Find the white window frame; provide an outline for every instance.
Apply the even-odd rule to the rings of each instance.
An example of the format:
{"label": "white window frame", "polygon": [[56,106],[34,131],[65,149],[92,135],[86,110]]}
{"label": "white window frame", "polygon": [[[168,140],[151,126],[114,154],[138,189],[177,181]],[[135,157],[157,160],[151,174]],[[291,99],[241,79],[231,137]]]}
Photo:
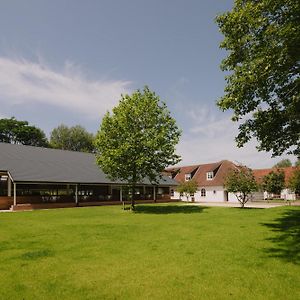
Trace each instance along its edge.
{"label": "white window frame", "polygon": [[207,189],[203,188],[200,190],[201,196],[202,197],[206,197],[206,190]]}
{"label": "white window frame", "polygon": [[192,173],[188,173],[186,174],[185,175],[185,181],[190,181],[192,177],[191,174]]}
{"label": "white window frame", "polygon": [[212,180],[214,177],[214,173],[212,172],[207,172],[206,174],[207,180]]}

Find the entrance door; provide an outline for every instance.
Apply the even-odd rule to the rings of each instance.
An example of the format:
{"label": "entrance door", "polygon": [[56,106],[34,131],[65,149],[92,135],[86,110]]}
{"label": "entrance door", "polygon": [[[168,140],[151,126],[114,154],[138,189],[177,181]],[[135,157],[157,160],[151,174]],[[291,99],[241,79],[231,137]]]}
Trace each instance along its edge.
{"label": "entrance door", "polygon": [[224,201],[227,202],[228,202],[228,191],[224,191]]}

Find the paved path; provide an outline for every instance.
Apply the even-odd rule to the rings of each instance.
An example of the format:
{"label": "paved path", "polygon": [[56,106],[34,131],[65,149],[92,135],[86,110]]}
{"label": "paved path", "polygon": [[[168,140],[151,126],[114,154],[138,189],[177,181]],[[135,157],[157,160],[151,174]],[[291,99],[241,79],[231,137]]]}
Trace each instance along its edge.
{"label": "paved path", "polygon": [[[224,207],[238,207],[242,206],[238,203],[219,202],[190,202],[186,204],[190,204],[203,206],[207,206]],[[283,206],[287,206],[288,204],[283,202],[281,203],[271,203],[253,202],[249,202],[245,204],[245,207],[252,208],[270,208]],[[295,205],[293,204],[292,204],[293,206]]]}

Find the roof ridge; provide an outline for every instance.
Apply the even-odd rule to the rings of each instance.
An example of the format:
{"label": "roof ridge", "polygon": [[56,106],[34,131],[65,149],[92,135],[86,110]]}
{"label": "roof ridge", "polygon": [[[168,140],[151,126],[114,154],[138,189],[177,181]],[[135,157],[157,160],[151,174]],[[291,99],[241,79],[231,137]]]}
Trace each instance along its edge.
{"label": "roof ridge", "polygon": [[273,166],[273,167],[268,168],[264,168],[252,169],[254,171],[268,170],[281,169],[291,169],[300,168],[296,166],[279,167],[277,167]]}
{"label": "roof ridge", "polygon": [[90,154],[95,155],[94,153],[86,152],[71,150],[60,149],[48,147],[34,146],[32,145],[16,144],[1,142],[0,143],[1,144],[6,145],[10,145],[12,147],[19,147],[32,148],[41,150],[46,151],[52,151],[54,150],[64,152],[81,153],[86,154]]}
{"label": "roof ridge", "polygon": [[228,162],[234,164],[232,161],[228,160],[224,159],[226,160],[215,161],[217,162],[206,163],[202,163],[191,165],[184,165],[176,167],[170,167],[173,168],[180,168],[195,167],[204,166],[206,165],[221,164],[225,162]]}

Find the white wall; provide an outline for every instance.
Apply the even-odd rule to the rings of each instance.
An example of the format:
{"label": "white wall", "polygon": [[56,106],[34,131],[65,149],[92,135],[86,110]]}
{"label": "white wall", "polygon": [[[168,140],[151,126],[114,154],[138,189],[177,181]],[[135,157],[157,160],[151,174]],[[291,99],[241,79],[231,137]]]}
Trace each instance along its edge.
{"label": "white wall", "polygon": [[228,202],[239,203],[239,202],[236,196],[234,195],[236,194],[230,193],[228,195]]}
{"label": "white wall", "polygon": [[283,189],[281,192],[281,198],[288,200],[296,200],[296,196],[294,192],[293,194],[289,189]]}
{"label": "white wall", "polygon": [[[214,187],[198,187],[198,190],[196,194],[195,195],[195,201],[198,202],[223,202],[224,200],[224,188],[221,186],[216,186]],[[204,196],[201,196],[201,190],[202,188],[206,190],[206,194],[204,198]]]}
{"label": "white wall", "polygon": [[[198,191],[195,193],[194,198],[195,202],[225,202],[224,187],[222,186],[211,186],[213,187],[198,187]],[[228,195],[228,202],[238,202],[238,201],[234,194],[230,193]],[[179,199],[180,195],[179,193],[175,191],[173,197],[170,198],[174,199]],[[205,197],[201,195],[201,189],[203,188],[207,191]],[[185,196],[181,197],[182,201],[187,201],[187,199]],[[188,200],[189,201],[191,201],[191,196]]]}
{"label": "white wall", "polygon": [[252,194],[252,199],[255,200],[264,200],[266,196],[264,192],[258,191],[253,193]]}
{"label": "white wall", "polygon": [[[194,196],[195,202],[225,202],[224,190],[224,186],[214,186],[216,187],[198,187],[198,191],[196,192]],[[284,189],[281,193],[281,197],[282,199],[291,200],[295,200],[297,196],[288,189]],[[252,200],[263,200],[268,198],[269,196],[267,192],[261,192],[260,191],[252,193]],[[231,202],[238,203],[238,201],[236,197],[233,193],[228,193],[228,202]],[[173,199],[180,199],[180,194],[178,192],[174,191],[174,196],[170,198]],[[206,190],[206,196],[204,197],[201,196],[201,189],[203,188]],[[187,199],[185,196],[181,197],[182,201],[187,201]],[[191,196],[188,200],[189,201],[191,201]]]}
{"label": "white wall", "polygon": [[[225,202],[224,187],[222,186],[213,186],[215,187],[198,187],[198,191],[196,192],[194,196],[195,202]],[[228,193],[228,202],[233,203],[239,203],[236,196],[232,193]],[[263,193],[261,192],[256,192],[258,193],[253,193],[253,199],[255,199],[259,200],[264,199],[263,197]],[[175,191],[174,196],[170,198],[173,199],[180,199],[180,195],[179,193]],[[203,188],[206,190],[206,195],[205,197],[201,196],[201,189]],[[187,199],[184,195],[181,199],[183,201],[187,201]],[[188,201],[191,201],[191,197],[189,197]]]}

